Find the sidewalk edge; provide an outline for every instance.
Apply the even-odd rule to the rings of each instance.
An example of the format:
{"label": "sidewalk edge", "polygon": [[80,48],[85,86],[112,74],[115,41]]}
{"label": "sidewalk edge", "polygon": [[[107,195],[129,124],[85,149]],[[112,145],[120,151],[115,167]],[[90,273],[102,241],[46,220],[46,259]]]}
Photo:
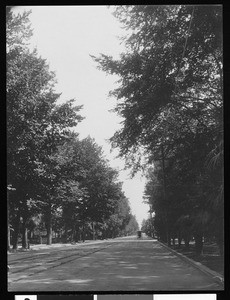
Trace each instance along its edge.
{"label": "sidewalk edge", "polygon": [[199,262],[197,262],[191,259],[180,253],[179,253],[175,250],[169,247],[163,243],[159,241],[158,241],[160,244],[169,250],[182,259],[188,262],[195,267],[205,274],[212,277],[213,280],[219,284],[224,287],[224,277],[220,274],[217,272],[210,269]]}

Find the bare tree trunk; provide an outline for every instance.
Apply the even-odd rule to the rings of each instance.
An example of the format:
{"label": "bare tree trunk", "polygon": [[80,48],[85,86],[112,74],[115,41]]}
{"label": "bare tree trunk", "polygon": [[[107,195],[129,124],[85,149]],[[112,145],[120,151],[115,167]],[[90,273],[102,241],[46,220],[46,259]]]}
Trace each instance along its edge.
{"label": "bare tree trunk", "polygon": [[51,245],[52,243],[52,226],[51,221],[52,220],[48,221],[47,226],[47,245]]}
{"label": "bare tree trunk", "polygon": [[50,203],[48,207],[47,218],[46,224],[47,234],[47,245],[51,245],[52,243],[52,210],[51,205]]}
{"label": "bare tree trunk", "polygon": [[42,243],[42,236],[40,232],[39,233],[39,241],[41,245]]}
{"label": "bare tree trunk", "polygon": [[10,230],[10,226],[8,223],[8,233],[7,246],[7,248],[8,252],[11,248],[11,242],[10,237],[11,233]]}
{"label": "bare tree trunk", "polygon": [[219,249],[220,256],[223,257],[224,255],[224,240],[222,232],[217,238],[216,236],[216,239]]}
{"label": "bare tree trunk", "polygon": [[85,241],[85,222],[83,222],[82,231],[82,239],[84,243]]}
{"label": "bare tree trunk", "polygon": [[188,235],[187,234],[184,238],[185,244],[185,249],[188,250],[189,250],[189,243],[190,239]]}
{"label": "bare tree trunk", "polygon": [[175,235],[173,238],[173,247],[175,247]]}
{"label": "bare tree trunk", "polygon": [[26,221],[23,220],[22,227],[22,248],[27,249],[28,247],[28,231],[26,225]]}
{"label": "bare tree trunk", "polygon": [[68,228],[67,224],[65,224],[64,231],[64,233],[62,237],[63,242],[66,243],[68,242]]}
{"label": "bare tree trunk", "polygon": [[79,227],[80,226],[76,225],[75,232],[75,241],[78,242],[80,238],[79,235]]}
{"label": "bare tree trunk", "polygon": [[92,226],[93,236],[93,240],[97,239],[95,237],[95,233],[94,222],[92,222]]}
{"label": "bare tree trunk", "polygon": [[[163,181],[163,189],[164,201],[165,206],[166,204],[167,195],[166,192],[166,184],[165,167],[165,162],[164,147],[162,143],[161,146],[161,153],[162,165]],[[165,221],[166,227],[166,237],[168,246],[171,246],[171,238],[170,234],[169,223],[168,212],[166,211],[165,215],[166,219],[166,223]]]}
{"label": "bare tree trunk", "polygon": [[179,231],[178,231],[178,246],[180,249],[182,240],[181,236],[181,232]]}
{"label": "bare tree trunk", "polygon": [[75,222],[74,223],[72,227],[72,234],[71,241],[74,242],[76,241],[76,235]]}
{"label": "bare tree trunk", "polygon": [[[171,234],[168,228],[167,229],[167,243],[170,248],[171,245]],[[167,227],[168,227],[168,226],[167,225]]]}
{"label": "bare tree trunk", "polygon": [[10,237],[10,232],[11,234],[10,229],[10,213],[9,198],[9,191],[7,191],[7,219],[8,233],[7,246],[8,252],[10,249],[11,244]]}
{"label": "bare tree trunk", "polygon": [[203,250],[203,235],[201,233],[197,233],[194,235],[195,241],[196,255],[198,255],[198,256],[202,254]]}
{"label": "bare tree trunk", "polygon": [[20,211],[18,211],[17,214],[16,219],[14,223],[14,228],[12,242],[14,251],[15,250],[17,250],[18,246],[18,239],[20,224]]}
{"label": "bare tree trunk", "polygon": [[219,224],[217,233],[215,234],[216,242],[219,248],[219,252],[221,257],[225,256],[224,255],[224,216],[222,216],[219,221],[220,221],[220,224]]}

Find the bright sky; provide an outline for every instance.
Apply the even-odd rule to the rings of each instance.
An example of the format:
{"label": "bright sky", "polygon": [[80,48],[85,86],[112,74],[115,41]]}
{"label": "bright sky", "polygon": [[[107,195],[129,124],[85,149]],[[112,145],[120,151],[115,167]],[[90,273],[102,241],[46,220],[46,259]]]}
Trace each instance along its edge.
{"label": "bright sky", "polygon": [[86,118],[77,126],[76,131],[80,134],[80,138],[84,138],[89,135],[94,138],[97,143],[102,146],[106,157],[109,159],[111,166],[120,170],[120,175],[119,179],[124,182],[123,189],[130,202],[132,212],[136,217],[140,226],[143,219],[148,217],[148,206],[142,202],[145,179],[139,174],[132,179],[129,178],[129,171],[123,171],[124,165],[123,161],[115,158],[117,151],[110,152],[111,147],[106,140],[110,138],[119,127],[120,118],[114,113],[108,111],[115,106],[116,100],[108,97],[108,93],[116,86],[115,82],[118,78],[110,75],[106,75],[103,71],[96,69],[96,64],[89,55],[97,56],[101,53],[110,55],[117,58],[124,48],[118,39],[124,32],[121,28],[119,23],[112,14],[112,9],[105,6],[18,6],[14,8],[15,13],[27,10],[32,10],[30,17],[34,34],[31,42],[33,47],[37,47],[39,54],[49,62],[50,69],[56,73],[56,77],[58,81],[57,88],[57,92],[62,92],[61,101],[72,99],[76,99],[76,105],[85,105],[80,114]]}

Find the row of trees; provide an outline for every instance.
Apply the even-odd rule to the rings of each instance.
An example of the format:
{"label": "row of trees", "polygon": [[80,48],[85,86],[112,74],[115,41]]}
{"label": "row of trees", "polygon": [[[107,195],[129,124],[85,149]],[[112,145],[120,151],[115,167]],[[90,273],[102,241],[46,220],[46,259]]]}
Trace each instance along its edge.
{"label": "row of trees", "polygon": [[222,7],[217,5],[123,5],[115,8],[114,14],[128,31],[123,39],[128,50],[116,60],[109,56],[103,54],[95,59],[99,68],[110,74],[117,74],[120,78],[120,86],[110,93],[117,98],[117,104],[114,110],[122,117],[122,128],[115,133],[111,140],[113,147],[120,148],[120,156],[126,159],[127,166],[132,168],[133,172],[142,169],[147,170],[147,182],[145,190],[145,201],[149,204],[154,215],[154,227],[160,239],[171,244],[171,238],[179,237],[179,244],[183,237],[188,247],[190,238],[195,238],[197,254],[201,254],[203,238],[215,239],[223,255],[223,226],[224,222],[223,193],[223,102],[222,25]]}
{"label": "row of trees", "polygon": [[141,231],[143,232],[150,237],[155,238],[156,236],[154,235],[156,235],[154,220],[151,215],[148,219],[143,219],[141,226]]}
{"label": "row of trees", "polygon": [[118,182],[118,173],[108,165],[101,149],[90,136],[80,141],[74,129],[83,119],[79,112],[83,106],[74,106],[75,100],[71,99],[62,104],[56,104],[61,94],[55,93],[55,74],[49,70],[47,62],[39,56],[36,50],[31,51],[28,46],[32,32],[29,17],[30,12],[14,15],[9,7],[7,9],[6,20],[7,50],[7,153],[8,229],[8,249],[13,243],[13,249],[17,248],[19,236],[22,235],[22,244],[23,248],[28,248],[28,236],[32,237],[35,230],[41,232],[45,229],[47,233],[47,243],[52,244],[53,232],[64,241],[76,241],[80,238],[84,240],[86,233],[91,238],[98,236],[105,238],[112,237],[136,231],[138,225],[136,219],[131,213],[129,203],[122,190],[122,183]]}

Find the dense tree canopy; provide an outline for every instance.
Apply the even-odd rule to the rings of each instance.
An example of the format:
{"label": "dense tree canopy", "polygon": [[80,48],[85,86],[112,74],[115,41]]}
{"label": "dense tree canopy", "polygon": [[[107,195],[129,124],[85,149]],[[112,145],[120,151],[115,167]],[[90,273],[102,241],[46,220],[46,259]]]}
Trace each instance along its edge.
{"label": "dense tree canopy", "polygon": [[[119,148],[120,156],[126,159],[126,164],[135,171],[141,168],[148,169],[149,165],[154,164],[153,178],[149,178],[146,188],[147,202],[153,205],[156,212],[155,221],[159,228],[164,228],[163,238],[170,242],[172,224],[180,223],[184,220],[188,220],[193,234],[197,236],[198,245],[204,232],[213,232],[221,246],[223,241],[223,107],[222,94],[223,90],[222,37],[222,8],[218,5],[126,5],[115,7],[114,14],[128,31],[127,36],[123,39],[128,50],[121,54],[118,60],[104,54],[93,59],[98,63],[98,67],[109,74],[115,74],[120,77],[119,86],[110,94],[117,98],[117,104],[114,109],[122,118],[122,126],[113,136],[111,140],[113,147]],[[146,159],[143,165],[143,153]]]}
{"label": "dense tree canopy", "polygon": [[[221,6],[161,6],[142,5],[138,6],[120,6],[116,8],[115,14],[125,26],[133,31],[126,40],[127,52],[122,53],[119,60],[115,60],[111,57],[104,55],[96,59],[101,69],[109,73],[119,75],[121,84],[112,94],[116,96],[118,102],[115,110],[123,119],[123,128],[116,132],[112,139],[114,146],[119,146],[122,157],[136,152],[139,146],[143,146],[150,152],[168,139],[183,138],[183,131],[192,133],[195,127],[200,130],[204,127],[216,125],[217,117],[221,127],[222,105],[222,54],[221,31]],[[167,137],[166,132],[172,136]],[[173,118],[174,124],[170,123]],[[169,133],[167,127],[171,128]]]}
{"label": "dense tree canopy", "polygon": [[19,237],[22,236],[22,244],[23,248],[28,248],[28,231],[31,238],[36,230],[41,237],[46,232],[48,244],[51,244],[55,233],[62,241],[85,239],[86,235],[90,238],[95,235],[95,230],[102,232],[104,230],[98,224],[105,224],[110,217],[116,213],[119,221],[122,225],[114,235],[120,235],[121,231],[126,224],[127,213],[130,217],[130,208],[128,203],[128,212],[119,211],[121,201],[125,201],[121,184],[117,181],[118,173],[110,167],[103,155],[102,149],[89,137],[80,141],[76,132],[76,127],[84,118],[80,115],[82,105],[76,105],[76,99],[71,99],[61,104],[57,104],[60,95],[55,92],[56,79],[54,74],[49,68],[47,61],[39,56],[36,50],[30,50],[28,45],[32,32],[29,18],[30,12],[14,15],[9,7],[7,10],[6,20],[7,56],[7,153],[8,228],[8,249],[13,243],[13,248],[17,248]]}

